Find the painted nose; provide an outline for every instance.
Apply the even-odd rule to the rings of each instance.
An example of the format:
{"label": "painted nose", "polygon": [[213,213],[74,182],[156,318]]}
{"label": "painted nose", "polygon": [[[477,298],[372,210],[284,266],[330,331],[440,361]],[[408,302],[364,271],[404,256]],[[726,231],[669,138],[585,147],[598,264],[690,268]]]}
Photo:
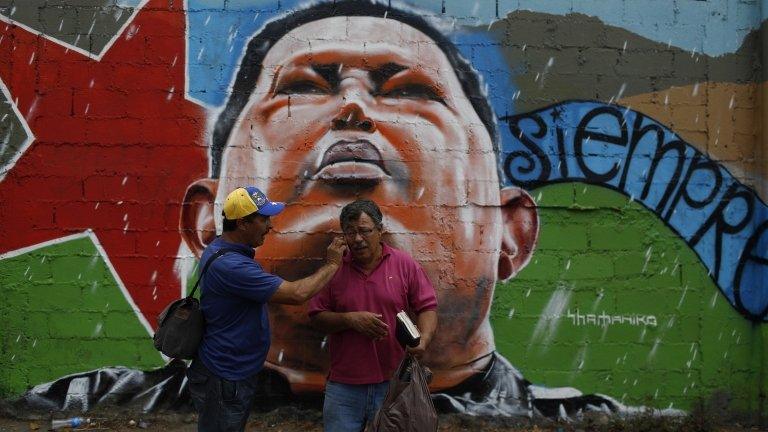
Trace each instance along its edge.
{"label": "painted nose", "polygon": [[352,102],[344,106],[331,122],[331,130],[357,130],[370,133],[376,131],[376,123],[368,116],[366,114],[358,103]]}
{"label": "painted nose", "polygon": [[368,90],[365,84],[359,80],[354,78],[349,78],[344,80],[342,87],[343,104],[338,113],[331,121],[331,130],[357,130],[370,133],[376,131],[376,124],[373,119],[368,116],[366,112],[366,98]]}

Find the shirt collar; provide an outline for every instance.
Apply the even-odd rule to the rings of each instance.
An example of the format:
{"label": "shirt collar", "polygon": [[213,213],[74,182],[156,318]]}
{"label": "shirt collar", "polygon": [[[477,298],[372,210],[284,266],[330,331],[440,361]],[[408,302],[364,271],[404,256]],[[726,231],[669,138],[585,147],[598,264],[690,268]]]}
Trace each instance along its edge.
{"label": "shirt collar", "polygon": [[233,249],[242,254],[252,258],[255,256],[255,249],[246,244],[229,242],[218,236],[214,242],[216,245],[216,250],[224,248]]}

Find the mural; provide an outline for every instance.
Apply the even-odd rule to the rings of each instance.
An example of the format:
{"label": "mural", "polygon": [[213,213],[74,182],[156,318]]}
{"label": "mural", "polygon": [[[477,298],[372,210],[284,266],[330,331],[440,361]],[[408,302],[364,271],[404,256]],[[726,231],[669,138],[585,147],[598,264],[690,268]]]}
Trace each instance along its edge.
{"label": "mural", "polygon": [[[762,333],[768,310],[768,214],[764,200],[765,162],[756,107],[763,94],[756,4],[733,2],[724,21],[745,32],[740,47],[707,35],[691,42],[684,29],[704,13],[715,16],[717,5],[680,6],[675,30],[653,31],[604,11],[562,9],[527,11],[501,4],[464,11],[458,2],[400,4],[346,1],[308,5],[301,3],[189,1],[181,8],[153,0],[80,6],[93,14],[90,26],[79,21],[65,32],[69,12],[17,3],[1,8],[0,43],[4,101],[1,196],[0,279],[5,297],[1,390],[18,407],[68,409],[110,402],[137,404],[147,410],[186,404],[183,363],[165,364],[149,342],[157,313],[185,292],[198,256],[220,227],[220,205],[229,189],[252,183],[288,205],[256,259],[284,279],[308,276],[322,261],[326,245],[338,230],[339,208],[359,196],[376,200],[385,212],[386,241],[409,251],[423,265],[438,291],[440,328],[424,360],[434,371],[433,396],[440,410],[486,415],[571,416],[590,410],[633,412],[643,405],[675,412],[721,388],[731,392],[740,410],[765,411],[757,396],[765,393]],[[322,394],[328,361],[324,335],[309,327],[304,307],[271,306],[274,335],[261,387],[273,404]]]}
{"label": "mural", "polygon": [[513,182],[530,188],[545,183],[576,181],[605,186],[619,191],[643,204],[674,230],[698,255],[730,303],[746,317],[759,322],[765,321],[768,310],[768,296],[765,289],[766,263],[762,256],[768,227],[767,205],[753,191],[736,180],[730,173],[660,124],[647,117],[624,108],[587,102],[572,102],[521,116],[504,117],[521,150],[510,151],[504,162],[504,172]]}

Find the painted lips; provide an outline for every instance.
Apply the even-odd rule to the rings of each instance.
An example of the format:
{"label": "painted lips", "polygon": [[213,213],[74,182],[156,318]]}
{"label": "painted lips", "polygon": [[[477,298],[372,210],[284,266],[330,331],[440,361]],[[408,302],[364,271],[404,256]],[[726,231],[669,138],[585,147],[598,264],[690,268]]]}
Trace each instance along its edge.
{"label": "painted lips", "polygon": [[389,175],[380,152],[371,142],[366,140],[348,141],[343,140],[335,143],[326,150],[316,174],[316,178],[334,182],[348,182],[371,181],[377,183]]}

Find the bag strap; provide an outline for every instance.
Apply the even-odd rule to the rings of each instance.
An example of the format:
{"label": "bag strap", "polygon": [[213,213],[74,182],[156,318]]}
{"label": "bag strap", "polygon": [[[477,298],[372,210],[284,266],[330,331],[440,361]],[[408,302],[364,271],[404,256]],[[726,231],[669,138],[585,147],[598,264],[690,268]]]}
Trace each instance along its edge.
{"label": "bag strap", "polygon": [[203,268],[191,292],[187,297],[188,299],[193,297],[201,281],[203,276],[209,267],[211,263],[221,256],[228,252],[235,252],[235,249],[223,248],[214,253],[214,254],[206,263]]}

